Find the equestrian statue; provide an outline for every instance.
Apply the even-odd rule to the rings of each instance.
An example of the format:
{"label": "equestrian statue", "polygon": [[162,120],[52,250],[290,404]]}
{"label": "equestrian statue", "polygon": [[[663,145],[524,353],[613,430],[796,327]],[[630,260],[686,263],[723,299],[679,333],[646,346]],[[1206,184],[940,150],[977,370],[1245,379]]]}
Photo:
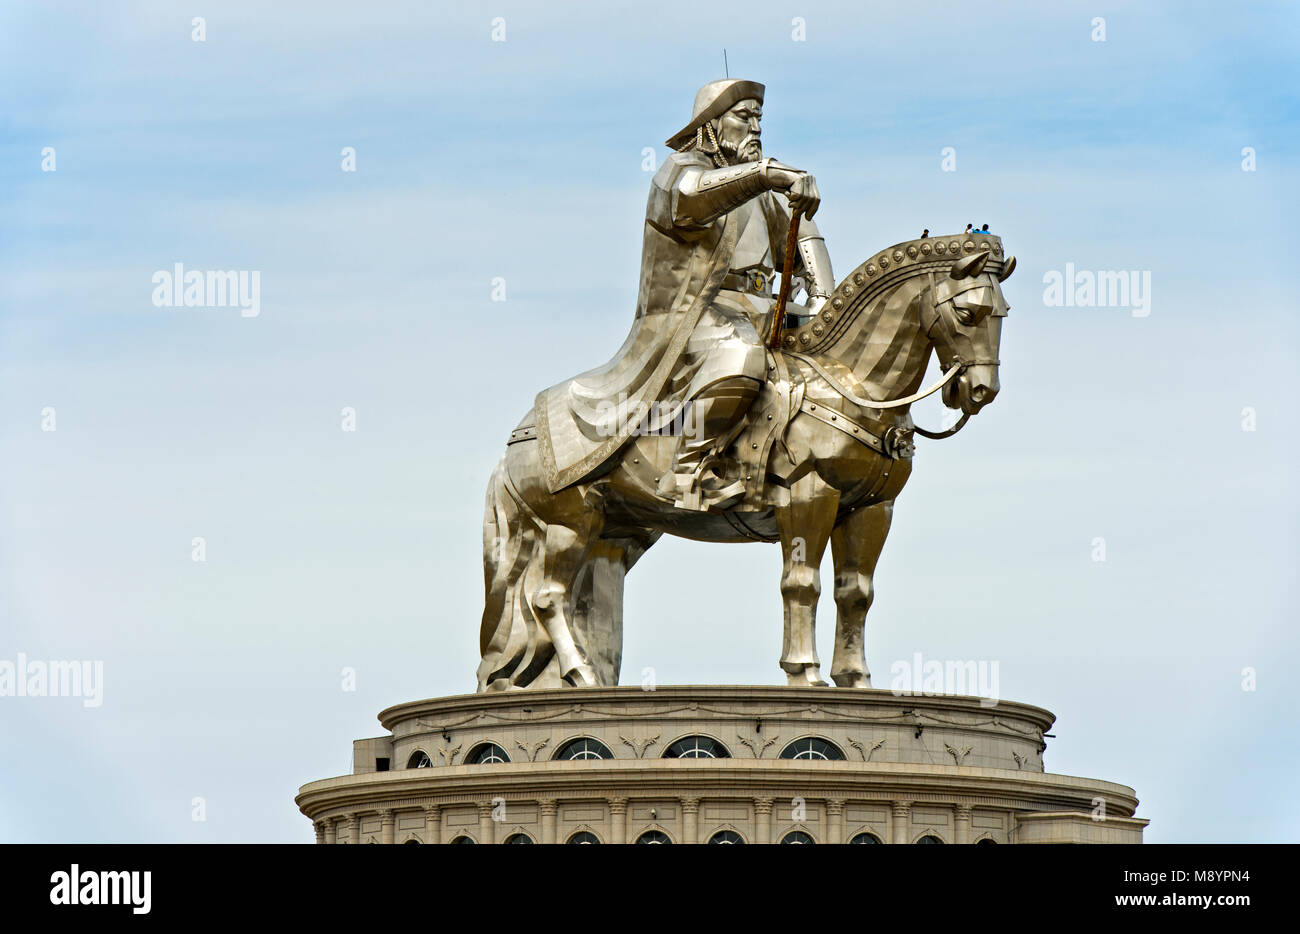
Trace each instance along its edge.
{"label": "equestrian statue", "polygon": [[[480,637],[479,691],[617,684],[621,660],[624,575],[663,533],[709,542],[781,542],[784,634],[780,664],[790,684],[825,686],[813,638],[821,560],[829,543],[834,566],[837,619],[830,677],[838,687],[871,687],[864,651],[865,618],[873,599],[873,573],[891,524],[894,502],[910,475],[914,432],[933,438],[951,435],[998,394],[1000,325],[1008,310],[1000,285],[1016,266],[998,238],[985,232],[929,237],[888,246],[836,284],[826,246],[812,219],[821,201],[814,176],[762,155],[761,128],[764,85],[730,78],[706,84],[697,94],[691,121],[666,142],[673,151],[652,179],[644,226],[639,296],[632,329],[610,362],[543,391],[511,434],[489,482],[484,529],[485,604]],[[913,425],[909,405],[934,392],[962,417],[952,429],[936,434]],[[931,386],[921,386],[933,350],[943,373]]]}

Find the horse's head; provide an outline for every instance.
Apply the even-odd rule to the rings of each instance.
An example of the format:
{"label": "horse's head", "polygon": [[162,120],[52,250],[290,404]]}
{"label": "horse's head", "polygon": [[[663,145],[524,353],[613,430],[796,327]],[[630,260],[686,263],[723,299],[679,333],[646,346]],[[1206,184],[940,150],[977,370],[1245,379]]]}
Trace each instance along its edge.
{"label": "horse's head", "polygon": [[944,371],[955,365],[962,368],[958,376],[944,387],[942,397],[944,405],[972,415],[994,400],[1000,388],[998,375],[1001,320],[1009,310],[999,284],[1014,271],[1015,257],[1009,257],[991,269],[989,250],[983,250],[955,260],[946,276],[932,274],[933,290],[932,321],[925,321],[926,332],[933,341]]}
{"label": "horse's head", "polygon": [[812,319],[783,333],[781,347],[787,351],[837,360],[848,366],[874,399],[887,400],[911,396],[920,386],[932,345],[945,372],[959,364],[961,372],[944,385],[944,404],[971,415],[992,401],[998,391],[998,362],[1001,322],[1008,309],[999,284],[1013,272],[1016,258],[1004,254],[1000,237],[982,232],[969,236],[927,237],[891,246],[867,259],[837,285],[826,306]]}

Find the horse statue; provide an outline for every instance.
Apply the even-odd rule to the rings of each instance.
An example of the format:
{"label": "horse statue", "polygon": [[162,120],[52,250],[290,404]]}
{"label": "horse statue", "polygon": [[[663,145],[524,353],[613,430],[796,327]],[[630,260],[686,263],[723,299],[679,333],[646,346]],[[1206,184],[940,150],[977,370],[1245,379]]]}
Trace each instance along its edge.
{"label": "horse statue", "polygon": [[[531,410],[513,431],[488,487],[484,528],[485,606],[481,631],[478,691],[617,684],[622,648],[622,599],[625,574],[663,533],[710,542],[780,542],[784,559],[780,587],[785,611],[781,665],[791,685],[825,686],[813,638],[821,562],[828,542],[833,554],[837,616],[831,677],[837,687],[870,688],[864,645],[865,617],[873,600],[873,574],[891,525],[894,502],[910,476],[914,431],[933,438],[950,436],[997,396],[1001,322],[1008,309],[1000,285],[1014,270],[1015,258],[1004,255],[1000,237],[980,233],[920,239],[894,245],[865,261],[839,283],[820,313],[778,334],[778,349],[768,351],[768,379],[728,452],[746,486],[744,499],[724,509],[697,511],[677,508],[657,491],[659,478],[671,466],[677,437],[652,431],[632,437],[602,475],[551,494],[541,476],[536,415]],[[937,434],[912,425],[910,404],[936,391],[946,406],[963,413],[955,427]],[[944,373],[932,386],[920,390],[932,349]]]}

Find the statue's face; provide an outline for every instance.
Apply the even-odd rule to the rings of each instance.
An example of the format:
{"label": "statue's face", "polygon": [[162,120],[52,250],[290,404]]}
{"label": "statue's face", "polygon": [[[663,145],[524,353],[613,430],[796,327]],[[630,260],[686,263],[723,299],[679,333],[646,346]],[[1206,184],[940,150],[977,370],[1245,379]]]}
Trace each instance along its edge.
{"label": "statue's face", "polygon": [[747,99],[738,103],[720,118],[717,133],[720,148],[732,161],[756,161],[762,158],[761,137],[761,127],[762,105],[757,99]]}

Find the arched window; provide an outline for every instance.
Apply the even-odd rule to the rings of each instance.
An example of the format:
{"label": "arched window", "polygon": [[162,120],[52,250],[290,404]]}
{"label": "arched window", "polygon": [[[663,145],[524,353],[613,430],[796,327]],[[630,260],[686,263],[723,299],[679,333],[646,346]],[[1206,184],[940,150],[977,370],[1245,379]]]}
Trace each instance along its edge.
{"label": "arched window", "polygon": [[535,842],[531,837],[524,833],[514,833],[505,839],[504,844],[521,845],[535,844]]}
{"label": "arched window", "polygon": [[600,840],[592,833],[588,831],[581,831],[570,836],[566,842],[568,844],[600,844]]}
{"label": "arched window", "polygon": [[730,844],[745,844],[744,840],[739,834],[734,831],[728,830],[721,830],[711,836],[707,842],[710,844],[717,844],[721,845]]}
{"label": "arched window", "polygon": [[936,836],[928,834],[919,838],[916,842],[918,844],[943,844],[942,840]]}
{"label": "arched window", "polygon": [[690,736],[678,740],[670,745],[664,752],[664,758],[730,758],[729,751],[719,742],[706,736]]}
{"label": "arched window", "polygon": [[403,842],[407,845],[418,845],[422,844],[422,841],[412,838]]}
{"label": "arched window", "polygon": [[432,759],[424,752],[418,749],[411,756],[407,764],[407,769],[418,768],[429,768],[433,766]]}
{"label": "arched window", "polygon": [[795,741],[786,746],[779,758],[786,759],[809,760],[844,760],[845,756],[838,747],[826,740],[816,737],[807,737]]}
{"label": "arched window", "polygon": [[882,842],[878,837],[871,833],[867,832],[862,832],[853,836],[848,843],[853,844],[881,844]]}
{"label": "arched window", "polygon": [[472,845],[476,843],[473,839],[465,835],[460,835],[451,840],[450,843],[454,845]]}
{"label": "arched window", "polygon": [[609,748],[599,741],[594,739],[584,737],[570,741],[558,749],[553,758],[557,760],[598,759],[610,759],[614,758]]}
{"label": "arched window", "polygon": [[498,763],[508,763],[510,759],[504,748],[494,743],[488,742],[474,746],[464,760],[466,764],[478,765]]}
{"label": "arched window", "polygon": [[814,844],[815,840],[806,832],[796,830],[788,833],[781,839],[780,844]]}
{"label": "arched window", "polygon": [[672,842],[668,835],[658,830],[650,830],[641,834],[635,841],[636,844],[671,844]]}
{"label": "arched window", "polygon": [[988,837],[986,837],[976,841],[977,845],[997,845],[997,841]]}

